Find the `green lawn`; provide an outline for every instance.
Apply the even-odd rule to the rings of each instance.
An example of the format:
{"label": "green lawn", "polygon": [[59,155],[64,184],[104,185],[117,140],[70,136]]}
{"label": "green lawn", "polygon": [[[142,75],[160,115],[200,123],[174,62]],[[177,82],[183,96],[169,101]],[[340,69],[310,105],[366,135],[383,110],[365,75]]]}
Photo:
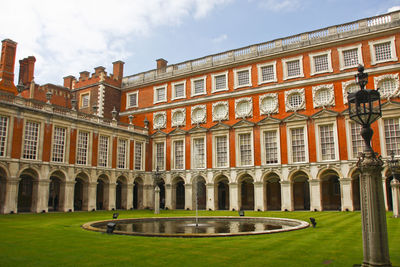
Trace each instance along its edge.
{"label": "green lawn", "polygon": [[[284,217],[305,220],[312,216],[317,220],[317,227],[283,233],[242,237],[202,238],[163,238],[110,235],[83,230],[80,226],[85,222],[112,218],[112,211],[34,214],[0,215],[0,266],[167,266],[245,266],[249,267],[262,266],[351,266],[362,262],[361,216],[359,212],[246,212],[246,216]],[[400,266],[400,219],[391,218],[392,213],[387,213],[390,254],[393,266]],[[119,211],[119,218],[142,217],[155,217],[150,210],[142,211]],[[193,216],[193,211],[162,211],[161,216]],[[200,211],[199,215],[236,216],[238,212],[212,212]]]}

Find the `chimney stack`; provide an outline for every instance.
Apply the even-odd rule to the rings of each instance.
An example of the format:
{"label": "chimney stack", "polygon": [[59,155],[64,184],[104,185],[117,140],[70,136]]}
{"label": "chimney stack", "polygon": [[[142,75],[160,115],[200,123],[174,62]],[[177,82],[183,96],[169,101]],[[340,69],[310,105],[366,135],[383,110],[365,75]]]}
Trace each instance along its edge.
{"label": "chimney stack", "polygon": [[113,75],[114,79],[121,80],[123,76],[123,72],[124,62],[122,61],[116,61],[112,63],[113,65]]}
{"label": "chimney stack", "polygon": [[90,74],[88,71],[84,71],[80,72],[80,74],[79,81],[83,81],[88,79]]}
{"label": "chimney stack", "polygon": [[75,81],[75,77],[71,75],[70,75],[68,76],[67,76],[63,78],[64,80],[64,87],[69,88],[71,90],[72,88],[72,84],[74,79]]}
{"label": "chimney stack", "polygon": [[164,59],[161,58],[156,60],[157,64],[157,73],[162,73],[166,72],[166,69],[168,61],[167,61]]}
{"label": "chimney stack", "polygon": [[26,86],[30,84],[33,78],[34,74],[34,68],[36,60],[34,56],[29,56],[29,57],[19,61],[20,65],[19,77],[18,82],[21,81],[24,86]]}
{"label": "chimney stack", "polygon": [[14,84],[14,73],[15,61],[16,49],[17,43],[9,39],[2,40],[2,46],[0,64],[0,90],[10,91],[16,95],[18,93],[16,88]]}

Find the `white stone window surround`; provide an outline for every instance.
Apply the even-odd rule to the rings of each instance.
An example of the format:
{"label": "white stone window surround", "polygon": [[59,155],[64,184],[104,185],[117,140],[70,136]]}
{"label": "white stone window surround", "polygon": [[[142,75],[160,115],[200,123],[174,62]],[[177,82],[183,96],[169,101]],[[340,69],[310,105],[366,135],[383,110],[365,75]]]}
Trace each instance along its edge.
{"label": "white stone window surround", "polygon": [[[180,136],[176,136],[171,138],[171,142],[172,146],[171,147],[171,166],[170,166],[172,170],[184,170],[186,165],[186,159],[185,161],[186,155],[186,146],[185,137]],[[183,168],[178,169],[176,168],[175,155],[175,143],[178,141],[182,141],[183,143]]]}
{"label": "white stone window surround", "polygon": [[379,83],[385,80],[393,80],[395,89],[392,93],[386,93],[381,90],[380,89],[381,98],[386,98],[388,99],[392,97],[399,96],[400,93],[399,88],[400,87],[399,80],[399,74],[398,73],[394,74],[387,74],[379,76],[374,77],[374,83],[375,89],[376,89],[380,88]]}
{"label": "white stone window surround", "polygon": [[[332,84],[325,84],[321,85],[315,86],[312,87],[313,103],[314,108],[332,106],[336,105],[335,104],[334,85]],[[323,90],[327,90],[328,95],[329,94],[328,98],[323,101],[322,102],[319,98],[318,100],[318,94],[322,92]]]}
{"label": "white stone window surround", "polygon": [[220,102],[213,103],[212,106],[212,120],[215,121],[219,121],[228,120],[229,118],[229,102],[227,101],[218,101]]}
{"label": "white stone window surround", "polygon": [[[135,140],[134,143],[134,169],[137,170],[143,170],[145,154],[145,141],[141,141]],[[138,144],[142,144],[141,145],[142,150],[141,148],[140,163],[139,161],[140,168],[138,169],[136,169],[137,163],[136,165],[137,161],[136,152],[136,148]]]}
{"label": "white stone window surround", "polygon": [[[269,62],[261,64],[257,64],[257,66],[258,74],[257,72],[258,78],[258,83],[259,85],[271,82],[277,82],[276,64],[276,61],[271,61],[273,62]],[[273,66],[274,78],[270,80],[265,80],[265,82],[262,78],[262,67]]]}
{"label": "white stone window surround", "polygon": [[[339,62],[340,70],[343,70],[356,67],[360,64],[364,65],[362,55],[362,44],[360,43],[361,44],[350,46],[337,48],[337,49],[339,56]],[[353,49],[357,49],[358,60],[358,64],[356,61],[355,64],[347,66],[344,65],[344,58],[343,53],[344,51],[353,50]]]}
{"label": "white stone window surround", "polygon": [[[202,133],[197,133],[199,134],[192,134],[190,138],[191,142],[191,163],[190,165],[191,169],[206,169],[207,167],[207,145],[206,134]],[[194,165],[195,159],[195,150],[194,146],[195,144],[194,140],[196,139],[203,139],[204,141],[204,158],[203,163],[204,161],[204,166],[202,167],[195,167],[195,163]]]}
{"label": "white stone window surround", "polygon": [[86,92],[85,92],[81,94],[80,95],[80,108],[88,108],[90,105],[90,91]]}
{"label": "white stone window surround", "polygon": [[159,169],[160,171],[165,170],[166,164],[166,138],[156,138],[154,139],[153,140],[153,160],[152,165],[153,171],[155,171],[157,167],[157,145],[155,144],[159,143],[163,143],[163,161],[162,165],[165,168]]}
{"label": "white stone window surround", "polygon": [[[131,92],[127,93],[126,98],[126,108],[128,108],[137,107],[138,105],[138,97],[139,91],[133,91],[135,92]],[[131,97],[132,95],[136,95],[136,99],[135,103],[131,103]]]}
{"label": "white stone window surround", "polygon": [[174,127],[185,126],[186,122],[186,108],[176,108],[178,109],[173,109],[171,112],[171,123],[172,127]]}
{"label": "white stone window surround", "polygon": [[[213,93],[217,92],[224,91],[228,90],[228,71],[224,71],[226,72],[215,73],[211,75],[212,81],[212,88],[211,92]],[[220,75],[225,75],[225,88],[222,88],[217,90],[216,88],[216,84],[215,80],[217,76],[222,76]]]}
{"label": "white stone window surround", "polygon": [[358,86],[358,90],[359,88],[359,87],[355,81],[354,78],[353,80],[349,80],[349,81],[342,82],[343,101],[344,104],[347,104],[348,102],[348,93],[347,93],[349,88],[352,86]]}
{"label": "white stone window surround", "polygon": [[[213,133],[212,138],[212,152],[213,168],[225,168],[229,167],[230,161],[230,157],[229,134],[229,130],[222,130],[224,131],[220,131]],[[226,166],[217,166],[217,147],[216,138],[223,136],[221,137],[225,136],[227,139],[227,162]]]}
{"label": "white stone window surround", "polygon": [[23,150],[22,157],[23,159],[34,160],[38,160],[39,143],[41,134],[40,127],[41,123],[34,121],[30,121],[30,120],[25,122],[24,129]]}
{"label": "white stone window surround", "polygon": [[[293,122],[287,123],[287,128],[286,126],[287,131],[288,143],[287,149],[288,161],[289,164],[308,163],[309,161],[309,155],[308,140],[308,136],[307,121],[301,121],[297,122]],[[305,157],[305,162],[293,162],[293,156],[292,158],[293,153],[292,148],[292,136],[291,131],[292,129],[296,129],[299,128],[303,128],[304,134]]]}
{"label": "white stone window surround", "polygon": [[[111,144],[113,142],[109,141],[112,140],[110,136],[103,134],[98,134],[98,166],[101,167],[109,167],[109,163],[111,158],[110,150]],[[101,145],[101,139],[102,137],[107,139],[107,150],[105,156],[105,166],[102,166],[100,161],[101,157],[101,152],[102,152],[100,147]]]}
{"label": "white stone window surround", "polygon": [[[204,76],[193,78],[191,80],[191,94],[192,98],[194,96],[205,95],[207,90],[206,89],[206,77],[204,74]],[[201,79],[203,82],[203,88],[204,88],[202,93],[197,93],[196,95],[195,90],[195,83],[196,81],[200,81]]]}
{"label": "white stone window surround", "polygon": [[[253,129],[251,128],[238,128],[240,129],[235,129],[235,135],[236,161],[236,166],[240,167],[253,166],[254,166],[254,144]],[[251,163],[247,165],[242,165],[241,160],[241,154],[239,136],[243,134],[250,134],[251,154]]]}
{"label": "white stone window surround", "polygon": [[[380,63],[386,62],[397,61],[398,60],[396,51],[395,40],[395,36],[393,36],[388,38],[371,41],[368,42],[370,50],[371,61],[371,65],[374,65]],[[377,61],[376,59],[375,46],[376,45],[384,43],[388,43],[386,42],[390,42],[391,58],[389,59]]]}
{"label": "white stone window surround", "polygon": [[[83,165],[88,166],[86,165],[91,165],[92,155],[91,150],[92,152],[92,135],[93,135],[92,131],[89,131],[89,129],[79,129],[77,130],[76,139],[76,145],[77,143],[76,151],[75,164],[79,165]],[[78,159],[78,152],[79,134],[80,132],[89,134],[88,135],[87,145],[86,152],[86,164],[81,164],[77,163]]]}
{"label": "white stone window surround", "polygon": [[159,111],[161,112],[157,112],[153,113],[153,129],[161,129],[166,128],[166,122],[167,120],[166,115],[166,111]]}
{"label": "white stone window surround", "polygon": [[9,129],[13,129],[14,128],[10,128],[11,121],[10,117],[1,115],[0,118],[1,125],[0,138],[2,139],[1,141],[1,145],[2,153],[1,157],[6,157],[8,153],[9,149],[7,148],[9,147],[8,143],[9,139],[13,139],[11,138],[12,137],[8,138],[9,134]]}
{"label": "white stone window surround", "polygon": [[[326,118],[316,119],[315,122],[315,128],[316,143],[317,153],[317,160],[318,162],[322,161],[324,162],[331,161],[335,161],[339,159],[338,137],[337,128],[336,117],[334,118]],[[332,125],[333,127],[334,146],[335,152],[335,158],[331,160],[323,160],[322,157],[322,149],[321,145],[320,126],[324,126],[327,125]]]}
{"label": "white stone window surround", "polygon": [[278,93],[270,93],[262,95],[259,96],[259,100],[260,114],[262,115],[266,115],[271,114],[278,113],[279,109],[278,97]]}
{"label": "white stone window surround", "polygon": [[[164,85],[154,86],[153,89],[153,102],[154,104],[158,103],[162,103],[167,101],[167,84],[162,84]],[[162,90],[160,89],[164,89],[164,99],[160,99],[158,100],[157,90]]]}
{"label": "white stone window surround", "polygon": [[399,112],[397,107],[395,108],[389,108],[388,110],[382,109],[382,117],[376,122],[378,123],[379,135],[381,151],[380,152],[382,157],[390,157],[387,152],[386,149],[386,138],[385,134],[384,121],[388,119],[396,119],[400,120]]}
{"label": "white stone window surround", "polygon": [[[247,67],[236,69],[233,70],[234,74],[234,89],[242,88],[244,87],[248,87],[252,86],[252,66],[249,66]],[[239,85],[238,71],[239,72],[244,72],[242,71],[247,71],[248,73],[249,82],[246,84]]]}
{"label": "white stone window surround", "polygon": [[[303,55],[295,57],[282,59],[283,76],[283,80],[286,80],[295,78],[304,77],[303,64]],[[288,76],[288,68],[287,66],[288,62],[292,62],[293,61],[299,61],[299,65],[300,71],[299,75],[292,76]]]}
{"label": "white stone window surround", "polygon": [[[280,133],[279,124],[275,124],[277,125],[269,125],[260,127],[260,140],[261,160],[261,165],[270,166],[270,165],[281,164],[281,156],[280,137]],[[276,132],[277,144],[277,150],[278,158],[277,156],[278,162],[276,163],[266,164],[266,157],[265,142],[264,133],[267,132],[272,132],[270,131],[274,131]]]}
{"label": "white stone window surround", "polygon": [[[117,143],[117,168],[120,169],[128,169],[130,150],[129,152],[130,147],[130,143],[128,139],[122,138],[118,138]],[[125,144],[125,146],[122,146],[122,144]]]}
{"label": "white stone window surround", "polygon": [[[21,150],[21,159],[28,160],[41,160],[42,158],[42,149],[38,149],[43,147],[44,139],[42,132],[43,134],[44,132],[44,124],[38,121],[35,120],[38,118],[31,117],[33,118],[30,117],[26,118],[25,118],[23,122],[23,132]],[[27,121],[28,122],[38,123],[39,124],[38,133],[38,137],[36,151],[36,158],[34,159],[29,159],[23,158],[24,153],[25,139],[26,130],[25,130]],[[12,139],[9,140],[12,141]]]}
{"label": "white stone window surround", "polygon": [[[345,121],[346,129],[346,133],[347,149],[348,159],[351,160],[357,160],[358,155],[353,155],[353,151],[352,142],[353,141],[352,137],[351,128],[351,124],[356,124],[355,122],[349,119],[348,115],[346,115]],[[379,126],[379,133],[381,134],[381,131]],[[378,123],[382,120],[380,119],[379,118]],[[380,135],[381,138],[382,135]],[[381,153],[383,152],[382,150]],[[362,137],[361,138],[362,140]]]}
{"label": "white stone window surround", "polygon": [[[66,154],[67,148],[67,139],[69,135],[69,133],[68,128],[62,126],[54,125],[53,126],[51,146],[50,158],[51,162],[64,163],[65,161]],[[64,133],[63,140],[59,139],[58,140],[59,136],[57,137],[58,141],[62,141],[63,142],[62,149],[60,143],[56,144],[55,143],[56,133],[56,129],[63,129]],[[58,156],[60,156],[56,154],[62,154],[62,157],[61,161],[57,160]]]}
{"label": "white stone window surround", "polygon": [[192,125],[197,124],[205,123],[207,115],[206,114],[206,105],[199,105],[191,107],[191,123]]}
{"label": "white stone window surround", "polygon": [[[302,89],[294,89],[285,91],[285,111],[287,112],[292,111],[296,111],[300,110],[305,109],[305,92],[304,88],[300,88]],[[290,97],[291,97],[296,94],[298,94],[301,99],[301,103],[297,106],[294,106],[290,104]]]}
{"label": "white stone window surround", "polygon": [[[182,99],[186,98],[186,80],[181,80],[183,81],[179,81],[172,83],[172,93],[171,100]],[[179,85],[180,85],[183,84],[183,96],[181,96],[177,97],[176,94],[176,86]]]}
{"label": "white stone window surround", "polygon": [[[253,106],[252,97],[245,97],[243,98],[235,99],[235,117],[236,119],[241,118],[252,117],[253,115]],[[244,105],[246,105],[247,110],[241,110],[241,106]]]}
{"label": "white stone window surround", "polygon": [[[311,53],[309,54],[310,64],[310,74],[311,76],[322,73],[329,73],[333,72],[331,55],[331,51],[330,49],[328,50],[315,53]],[[314,58],[323,55],[327,55],[328,66],[328,70],[324,71],[316,71],[315,61]]]}

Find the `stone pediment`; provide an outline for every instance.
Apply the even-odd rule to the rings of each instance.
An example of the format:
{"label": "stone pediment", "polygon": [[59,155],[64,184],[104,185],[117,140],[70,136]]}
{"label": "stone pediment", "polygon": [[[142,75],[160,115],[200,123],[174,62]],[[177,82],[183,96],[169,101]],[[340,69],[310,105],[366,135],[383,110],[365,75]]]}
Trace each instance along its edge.
{"label": "stone pediment", "polygon": [[322,109],[311,116],[312,119],[320,119],[324,118],[337,117],[340,113],[338,112],[326,109]]}
{"label": "stone pediment", "polygon": [[309,119],[309,117],[307,116],[296,112],[292,114],[284,119],[283,118],[283,122],[287,122],[304,121]]}
{"label": "stone pediment", "polygon": [[173,136],[186,135],[187,133],[188,132],[181,129],[177,128],[173,130],[169,133],[168,134],[169,136]]}
{"label": "stone pediment", "polygon": [[267,117],[261,120],[256,124],[259,125],[263,125],[280,124],[281,122],[281,120],[276,118],[270,117],[272,116],[267,116]]}
{"label": "stone pediment", "polygon": [[400,109],[400,102],[392,101],[388,100],[390,101],[387,101],[381,105],[381,110],[384,111],[396,110]]}
{"label": "stone pediment", "polygon": [[187,132],[192,134],[195,133],[203,133],[208,131],[208,129],[198,125],[194,127]]}
{"label": "stone pediment", "polygon": [[210,131],[216,131],[229,130],[231,127],[229,125],[219,122],[217,124],[213,125],[210,129]]}
{"label": "stone pediment", "polygon": [[152,133],[151,138],[166,137],[167,135],[166,133],[159,130],[157,131],[153,134]]}
{"label": "stone pediment", "polygon": [[240,120],[240,121],[236,123],[231,127],[235,129],[240,128],[252,127],[256,124],[255,123],[245,120]]}

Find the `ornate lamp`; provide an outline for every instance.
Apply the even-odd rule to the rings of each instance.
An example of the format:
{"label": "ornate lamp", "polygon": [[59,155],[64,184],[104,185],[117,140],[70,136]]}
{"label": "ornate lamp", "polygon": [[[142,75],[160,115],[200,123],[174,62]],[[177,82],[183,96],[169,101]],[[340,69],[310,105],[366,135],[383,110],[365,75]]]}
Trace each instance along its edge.
{"label": "ornate lamp", "polygon": [[396,151],[392,150],[390,156],[391,156],[390,159],[387,160],[388,166],[390,170],[394,180],[395,178],[396,180],[396,173],[400,166],[399,161],[398,159],[395,159],[395,152]]}

